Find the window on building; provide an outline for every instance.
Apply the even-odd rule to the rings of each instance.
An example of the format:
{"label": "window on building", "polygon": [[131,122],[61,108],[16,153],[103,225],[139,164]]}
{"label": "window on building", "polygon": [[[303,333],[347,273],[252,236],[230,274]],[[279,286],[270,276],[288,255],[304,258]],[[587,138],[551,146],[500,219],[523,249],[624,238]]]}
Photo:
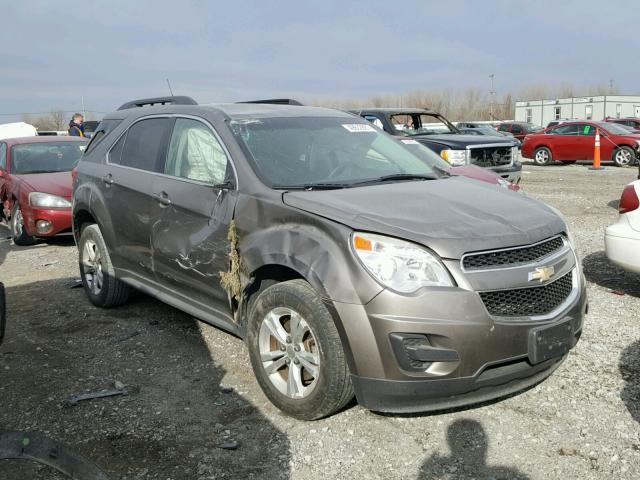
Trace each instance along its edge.
{"label": "window on building", "polygon": [[560,108],[559,106],[554,108],[554,118],[555,120],[559,120],[561,117],[561,106]]}
{"label": "window on building", "polygon": [[586,105],[585,108],[585,119],[588,120],[592,120],[593,116],[593,106],[591,105]]}
{"label": "window on building", "polygon": [[525,120],[527,123],[531,123],[532,121],[532,110],[531,108],[527,108],[525,111]]}
{"label": "window on building", "polygon": [[616,118],[621,118],[621,114],[622,104],[616,104]]}

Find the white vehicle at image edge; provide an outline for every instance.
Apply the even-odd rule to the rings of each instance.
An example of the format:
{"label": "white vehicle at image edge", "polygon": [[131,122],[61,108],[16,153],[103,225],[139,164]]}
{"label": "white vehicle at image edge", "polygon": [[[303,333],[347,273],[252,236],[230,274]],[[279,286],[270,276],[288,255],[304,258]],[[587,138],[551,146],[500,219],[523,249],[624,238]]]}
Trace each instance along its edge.
{"label": "white vehicle at image edge", "polygon": [[619,204],[619,209],[620,215],[617,222],[606,228],[605,235],[605,249],[607,257],[614,263],[627,270],[640,273],[640,180],[631,183],[624,188]]}

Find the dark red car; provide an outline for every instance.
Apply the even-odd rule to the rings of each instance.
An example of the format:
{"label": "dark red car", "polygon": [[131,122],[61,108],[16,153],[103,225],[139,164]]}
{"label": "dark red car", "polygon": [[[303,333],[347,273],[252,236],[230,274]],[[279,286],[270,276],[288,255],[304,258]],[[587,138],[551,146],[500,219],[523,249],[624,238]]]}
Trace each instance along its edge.
{"label": "dark red car", "polygon": [[631,128],[636,132],[640,133],[640,118],[620,118],[606,117],[604,121],[626,126]]}
{"label": "dark red car", "polygon": [[0,220],[8,222],[12,237],[16,245],[26,245],[34,243],[38,237],[49,237],[71,230],[72,221],[71,213],[72,180],[71,171],[82,155],[87,143],[86,139],[71,137],[26,137],[0,140],[0,200],[2,204],[0,211]]}
{"label": "dark red car", "polygon": [[509,133],[518,140],[522,142],[525,137],[529,134],[538,132],[544,129],[540,126],[526,122],[501,122],[496,128],[497,131],[505,133]]}
{"label": "dark red car", "polygon": [[522,157],[533,159],[537,165],[546,165],[555,160],[567,163],[574,163],[579,160],[593,160],[596,129],[600,131],[600,158],[604,161],[612,161],[618,166],[632,165],[638,157],[638,152],[640,145],[640,135],[634,134],[624,127],[614,123],[587,121],[574,121],[563,123],[539,133],[528,135],[525,139],[522,146]]}

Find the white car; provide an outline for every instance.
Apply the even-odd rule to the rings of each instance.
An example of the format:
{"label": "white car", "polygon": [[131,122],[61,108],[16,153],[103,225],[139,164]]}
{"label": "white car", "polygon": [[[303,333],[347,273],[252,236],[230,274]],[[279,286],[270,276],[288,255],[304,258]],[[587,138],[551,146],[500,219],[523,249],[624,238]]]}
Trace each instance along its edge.
{"label": "white car", "polygon": [[640,273],[640,180],[633,182],[625,187],[622,194],[619,205],[619,209],[620,215],[617,222],[606,228],[605,235],[605,249],[607,257],[614,263],[627,270]]}

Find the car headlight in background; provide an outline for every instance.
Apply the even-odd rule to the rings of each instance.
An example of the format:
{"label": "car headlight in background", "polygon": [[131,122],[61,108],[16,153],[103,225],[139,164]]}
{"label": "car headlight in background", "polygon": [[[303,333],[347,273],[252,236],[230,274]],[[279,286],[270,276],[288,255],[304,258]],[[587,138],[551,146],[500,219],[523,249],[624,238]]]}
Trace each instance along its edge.
{"label": "car headlight in background", "polygon": [[38,208],[71,208],[71,203],[67,200],[62,197],[45,193],[37,192],[33,192],[29,194],[29,202],[30,206]]}
{"label": "car headlight in background", "polygon": [[415,244],[390,237],[366,233],[357,232],[352,235],[352,246],[358,258],[373,277],[386,287],[402,293],[412,293],[425,286],[453,286],[451,278],[443,265],[436,256],[425,249]]}
{"label": "car headlight in background", "polygon": [[460,166],[468,164],[468,157],[467,150],[459,150],[445,149],[440,152],[440,156],[452,166]]}

